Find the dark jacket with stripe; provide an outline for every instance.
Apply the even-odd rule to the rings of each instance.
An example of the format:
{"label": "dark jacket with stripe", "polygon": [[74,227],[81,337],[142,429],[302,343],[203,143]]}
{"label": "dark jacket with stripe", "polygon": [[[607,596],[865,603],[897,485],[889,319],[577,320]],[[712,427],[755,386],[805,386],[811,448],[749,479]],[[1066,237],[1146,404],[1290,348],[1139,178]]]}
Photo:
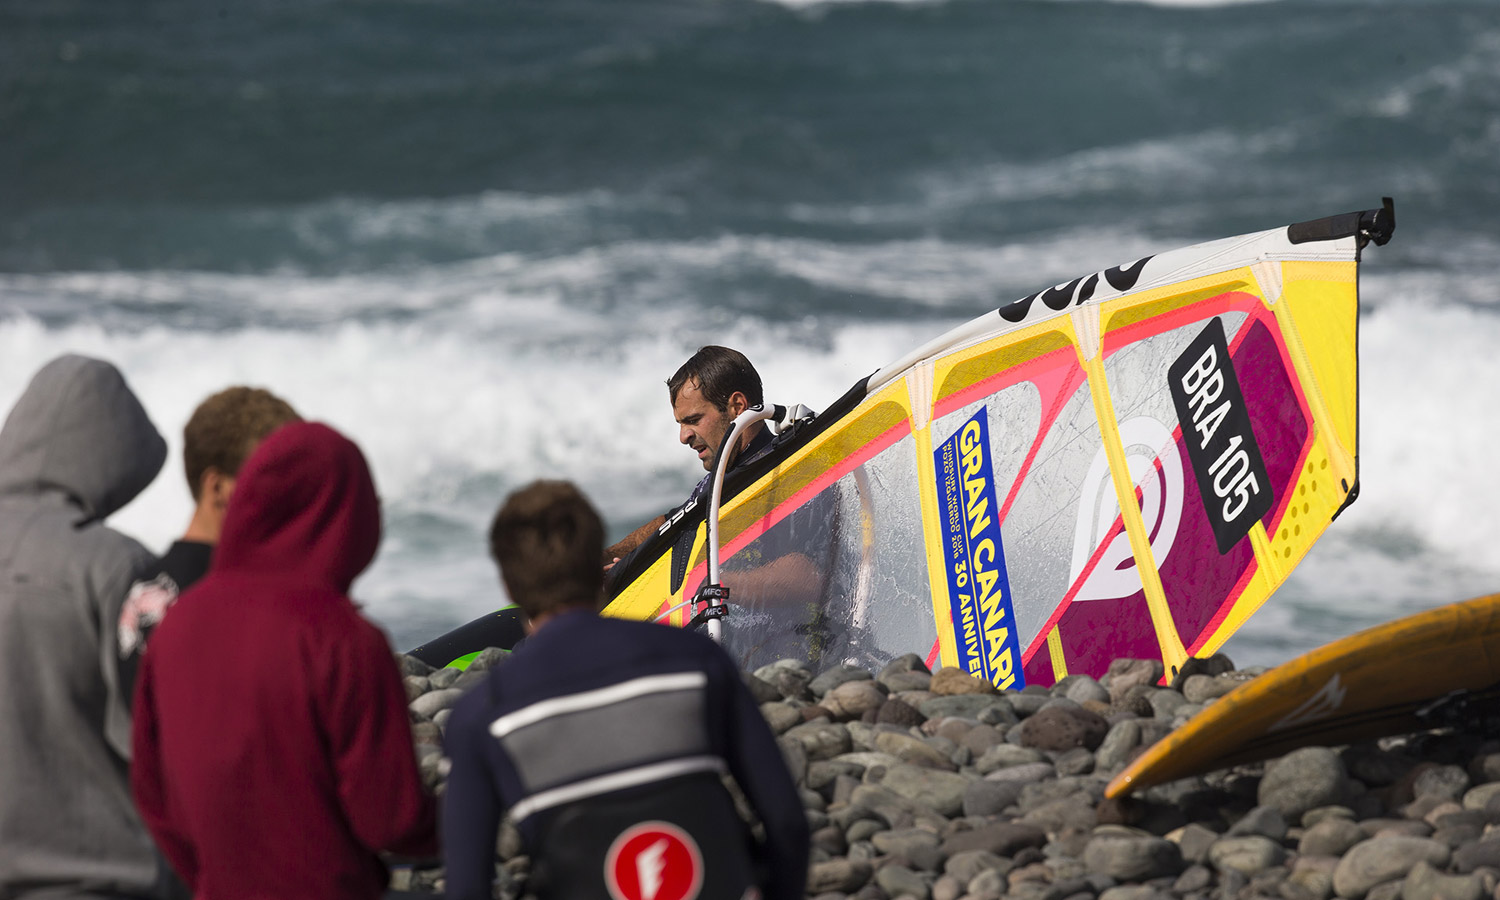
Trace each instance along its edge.
{"label": "dark jacket with stripe", "polygon": [[[604,618],[583,610],[562,614],[546,624],[455,707],[445,735],[451,770],[444,796],[442,829],[447,867],[447,896],[453,900],[490,897],[498,825],[507,810],[514,816],[533,859],[547,857],[549,825],[570,808],[609,796],[651,795],[652,787],[695,774],[726,771],[734,777],[763,826],[767,838],[759,851],[768,878],[762,885],[767,900],[797,900],[803,896],[809,855],[808,828],[800,800],[773,735],[727,654],[705,636],[662,625]],[[721,790],[714,774],[709,791]]]}

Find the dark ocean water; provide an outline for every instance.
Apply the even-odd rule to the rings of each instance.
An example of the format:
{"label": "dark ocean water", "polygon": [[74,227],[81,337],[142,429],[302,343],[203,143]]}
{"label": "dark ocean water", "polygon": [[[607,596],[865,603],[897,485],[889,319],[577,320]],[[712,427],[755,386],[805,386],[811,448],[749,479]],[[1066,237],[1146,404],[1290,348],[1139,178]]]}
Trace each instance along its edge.
{"label": "dark ocean water", "polygon": [[[505,490],[540,474],[581,480],[619,533],[678,500],[699,472],[675,438],[660,382],[701,342],[739,345],[760,365],[771,398],[824,406],[856,380],[959,321],[1071,276],[1189,243],[1397,200],[1397,239],[1369,253],[1362,284],[1362,498],[1228,649],[1239,663],[1266,662],[1408,611],[1500,588],[1500,491],[1491,470],[1500,404],[1500,4],[1371,0],[1199,4],[1004,0],[808,4],[703,0],[114,3],[11,0],[0,6],[0,397],[8,406],[37,365],[65,349],[104,355],[120,365],[173,438],[199,398],[231,382],[262,383],[354,435],[370,455],[387,504],[387,544],[357,590],[406,647],[492,607],[499,596],[481,532]],[[188,500],[172,468],[115,522],[160,549],[186,521]]]}

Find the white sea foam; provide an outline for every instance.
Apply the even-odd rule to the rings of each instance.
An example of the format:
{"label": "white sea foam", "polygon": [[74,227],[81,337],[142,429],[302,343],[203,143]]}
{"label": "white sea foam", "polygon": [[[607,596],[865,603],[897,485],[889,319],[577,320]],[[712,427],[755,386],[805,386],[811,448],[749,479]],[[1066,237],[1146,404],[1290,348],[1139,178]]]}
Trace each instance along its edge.
{"label": "white sea foam", "polygon": [[[261,384],[288,398],[306,415],[341,427],[366,449],[387,506],[387,539],[376,565],[358,586],[371,611],[409,645],[493,607],[499,591],[483,551],[484,526],[506,490],[537,476],[575,478],[595,498],[617,534],[676,503],[702,472],[677,441],[662,382],[699,343],[713,340],[745,349],[764,374],[768,400],[824,407],[859,379],[957,322],[945,307],[1025,270],[1036,287],[1078,273],[1077,235],[1070,255],[1062,238],[999,251],[929,242],[847,248],[793,240],[719,240],[668,247],[669,271],[747,259],[807,284],[898,297],[908,287],[925,301],[900,321],[717,315],[712,330],[666,302],[663,313],[567,302],[618,275],[621,265],[646,265],[644,247],[602,249],[527,266],[502,257],[400,277],[212,276],[176,273],[4,277],[0,297],[11,309],[34,307],[69,292],[81,306],[128,302],[148,308],[118,328],[82,315],[51,325],[25,312],[0,318],[0,408],[9,408],[34,370],[60,352],[82,352],[119,364],[172,446],[169,468],[113,523],[160,549],[184,526],[190,509],[179,463],[181,426],[202,396],[232,383]],[[1327,597],[1341,585],[1364,584],[1370,596],[1332,602],[1367,606],[1460,599],[1443,595],[1500,573],[1500,486],[1489,471],[1500,423],[1493,415],[1493,386],[1500,383],[1500,318],[1484,307],[1496,292],[1477,274],[1370,268],[1361,283],[1369,311],[1361,330],[1361,495],[1287,587],[1291,595]],[[262,303],[250,317],[287,323],[215,328],[151,324],[150,297],[169,307],[198,301],[206,317],[222,302]],[[1142,252],[1135,238],[1115,236],[1084,243],[1087,253],[1129,258]],[[1405,576],[1358,580],[1373,554]]]}

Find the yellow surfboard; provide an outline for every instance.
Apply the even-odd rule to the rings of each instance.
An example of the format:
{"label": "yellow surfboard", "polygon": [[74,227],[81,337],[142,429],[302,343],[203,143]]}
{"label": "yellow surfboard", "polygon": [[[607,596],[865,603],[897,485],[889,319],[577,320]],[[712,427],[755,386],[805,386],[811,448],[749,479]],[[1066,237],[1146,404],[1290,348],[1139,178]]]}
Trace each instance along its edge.
{"label": "yellow surfboard", "polygon": [[[1073,672],[1101,676],[1115,657],[1161,659],[1170,675],[1190,656],[1210,656],[1269,597],[1358,491],[1357,365],[1358,265],[1364,247],[1389,239],[1395,220],[1389,206],[1176,249],[1081,276],[999,307],[925,344],[861,381],[805,426],[778,436],[771,452],[727,477],[719,532],[724,584],[732,591],[725,646],[748,668],[782,657],[872,665],[912,651],[1010,689],[1050,684]],[[683,625],[692,620],[692,597],[706,578],[705,502],[677,510],[658,534],[610,571],[607,614]]]}
{"label": "yellow surfboard", "polygon": [[1500,689],[1500,593],[1429,610],[1362,631],[1306,653],[1236,688],[1148,749],[1110,782],[1106,794],[1114,798],[1138,789],[1242,763],[1272,758],[1303,746],[1334,745],[1438,727],[1444,699],[1450,710],[1465,700],[1486,701]]}

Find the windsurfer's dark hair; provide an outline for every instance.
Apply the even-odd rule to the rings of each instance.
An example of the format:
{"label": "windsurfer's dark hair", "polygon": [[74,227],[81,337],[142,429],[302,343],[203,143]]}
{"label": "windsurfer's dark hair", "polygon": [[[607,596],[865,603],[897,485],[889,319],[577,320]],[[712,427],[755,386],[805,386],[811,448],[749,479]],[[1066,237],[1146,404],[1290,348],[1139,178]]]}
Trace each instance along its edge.
{"label": "windsurfer's dark hair", "polygon": [[705,399],[721,412],[727,408],[729,398],[736,392],[743,393],[751,406],[757,406],[763,403],[762,383],[759,375],[748,359],[739,351],[716,345],[702,346],[667,382],[670,401],[675,404],[680,390],[690,381],[695,382]]}
{"label": "windsurfer's dark hair", "polygon": [[597,610],[603,597],[603,523],[593,506],[576,486],[568,481],[539,480],[525,486],[510,494],[495,516],[489,535],[491,554],[500,568],[501,578],[510,597],[528,617],[583,606]]}

